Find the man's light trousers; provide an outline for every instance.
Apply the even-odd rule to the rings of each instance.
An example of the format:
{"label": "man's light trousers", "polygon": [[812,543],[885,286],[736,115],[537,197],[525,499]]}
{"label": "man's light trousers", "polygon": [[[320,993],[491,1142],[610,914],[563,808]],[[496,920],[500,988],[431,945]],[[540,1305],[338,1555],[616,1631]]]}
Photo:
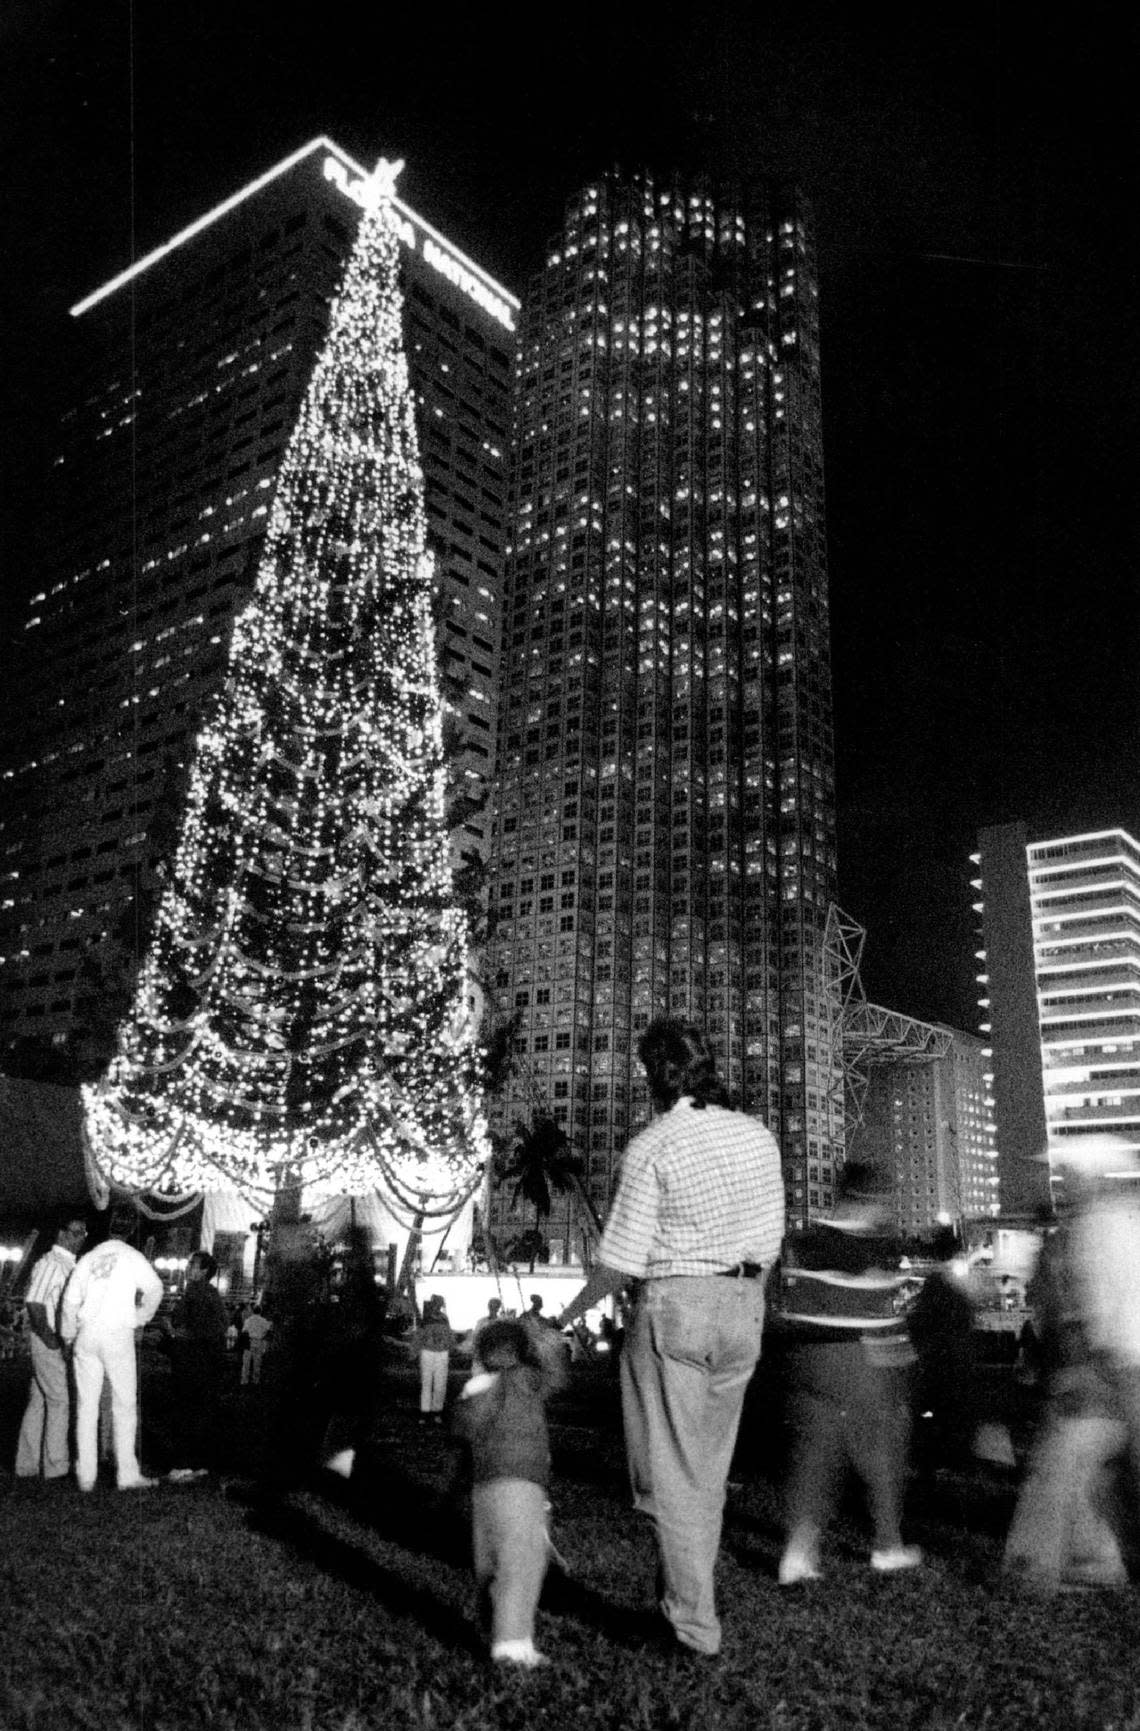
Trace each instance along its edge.
{"label": "man's light trousers", "polygon": [[77,1411],[76,1418],[77,1482],[82,1490],[92,1489],[97,1479],[97,1442],[100,1397],[105,1376],[111,1389],[112,1429],[117,1485],[123,1489],[137,1483],[141,1476],[136,1450],[138,1382],[135,1331],[131,1330],[95,1335],[81,1332],[75,1343],[74,1365]]}
{"label": "man's light trousers", "polygon": [[764,1281],[719,1276],[668,1277],[644,1283],[622,1353],[621,1374],[624,1426],[634,1506],[654,1520],[659,1553],[662,1609],[681,1643],[709,1655],[718,1652],[722,1633],[715,1609],[713,1575],[720,1541],[726,1485],[746,1389],[760,1355],[764,1315]]}
{"label": "man's light trousers", "polygon": [[14,1473],[20,1477],[43,1476],[46,1480],[64,1476],[70,1471],[68,1427],[70,1412],[70,1401],[67,1363],[62,1350],[50,1348],[34,1334],[30,1337],[32,1377],[27,1404],[20,1429]]}

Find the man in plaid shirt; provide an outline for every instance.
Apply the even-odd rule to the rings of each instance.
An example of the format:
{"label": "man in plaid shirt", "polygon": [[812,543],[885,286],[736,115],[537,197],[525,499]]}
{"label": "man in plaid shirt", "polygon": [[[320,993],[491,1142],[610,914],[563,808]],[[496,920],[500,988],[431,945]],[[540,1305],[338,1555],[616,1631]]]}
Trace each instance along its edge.
{"label": "man in plaid shirt", "polygon": [[784,1194],[778,1145],[761,1121],[727,1109],[711,1055],[699,1029],[661,1017],[644,1032],[639,1049],[658,1116],[628,1147],[594,1271],[581,1294],[561,1315],[562,1327],[623,1285],[639,1283],[621,1364],[623,1415],[634,1505],[654,1520],[660,1560],[661,1608],[673,1641],[709,1657],[720,1650],[721,1630],[714,1603],[713,1572],[719,1546],[726,1484],[746,1389],[760,1355],[766,1279],[779,1253],[784,1229]]}

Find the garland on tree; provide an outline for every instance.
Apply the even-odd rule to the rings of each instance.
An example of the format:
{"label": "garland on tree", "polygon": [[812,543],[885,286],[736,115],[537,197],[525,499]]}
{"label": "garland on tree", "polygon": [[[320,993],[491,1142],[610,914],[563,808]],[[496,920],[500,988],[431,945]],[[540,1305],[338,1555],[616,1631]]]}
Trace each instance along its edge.
{"label": "garland on tree", "polygon": [[462,1204],[489,1153],[479,1101],[476,1056],[466,1009],[466,926],[452,891],[444,802],[445,772],[422,477],[403,339],[397,243],[390,210],[398,165],[379,164],[321,355],[283,461],[253,596],[234,623],[225,684],[197,739],[182,830],[131,1010],[106,1077],[85,1092],[88,1136],[102,1169],[134,1190],[235,1188],[261,1208],[287,1177],[314,1195],[384,1190],[403,1212],[427,1195],[434,1214]]}

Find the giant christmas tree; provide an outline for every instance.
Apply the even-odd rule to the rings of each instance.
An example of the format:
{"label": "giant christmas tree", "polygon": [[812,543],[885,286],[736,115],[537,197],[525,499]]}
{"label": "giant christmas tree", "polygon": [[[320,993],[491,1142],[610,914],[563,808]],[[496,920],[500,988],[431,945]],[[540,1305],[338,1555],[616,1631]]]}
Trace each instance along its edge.
{"label": "giant christmas tree", "polygon": [[452,897],[444,807],[444,769],[418,446],[402,336],[397,240],[390,216],[396,168],[380,163],[321,355],[283,462],[254,593],[234,625],[226,681],[197,741],[180,841],[119,1049],[104,1079],[86,1093],[88,1131],[96,1159],[108,1176],[138,1191],[234,1189],[260,1207],[284,1184],[318,1195],[378,1190],[410,1206],[461,1198],[487,1153],[477,1101],[466,1002],[465,923]]}

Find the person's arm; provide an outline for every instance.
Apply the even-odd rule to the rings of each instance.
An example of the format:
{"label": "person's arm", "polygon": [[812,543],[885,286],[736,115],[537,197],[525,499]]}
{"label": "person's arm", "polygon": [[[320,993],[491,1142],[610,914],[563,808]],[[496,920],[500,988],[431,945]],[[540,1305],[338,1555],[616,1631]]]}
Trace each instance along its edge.
{"label": "person's arm", "polygon": [[27,1299],[25,1306],[29,1329],[47,1347],[52,1350],[58,1350],[62,1344],[61,1339],[51,1324],[47,1304]]}
{"label": "person's arm", "polygon": [[573,1301],[565,1308],[557,1319],[557,1328],[562,1329],[575,1321],[607,1297],[623,1288],[632,1277],[627,1274],[598,1261],[592,1271],[583,1289]]}
{"label": "person's arm", "polygon": [[144,1327],[156,1313],[162,1301],[164,1290],[162,1281],[157,1273],[145,1259],[140,1257],[145,1272],[140,1272],[140,1285],[136,1293],[136,1312],[135,1327]]}
{"label": "person's arm", "polygon": [[64,1288],[59,1307],[59,1336],[64,1344],[72,1344],[77,1336],[79,1315],[86,1284],[86,1269],[82,1270],[77,1266],[71,1273]]}

